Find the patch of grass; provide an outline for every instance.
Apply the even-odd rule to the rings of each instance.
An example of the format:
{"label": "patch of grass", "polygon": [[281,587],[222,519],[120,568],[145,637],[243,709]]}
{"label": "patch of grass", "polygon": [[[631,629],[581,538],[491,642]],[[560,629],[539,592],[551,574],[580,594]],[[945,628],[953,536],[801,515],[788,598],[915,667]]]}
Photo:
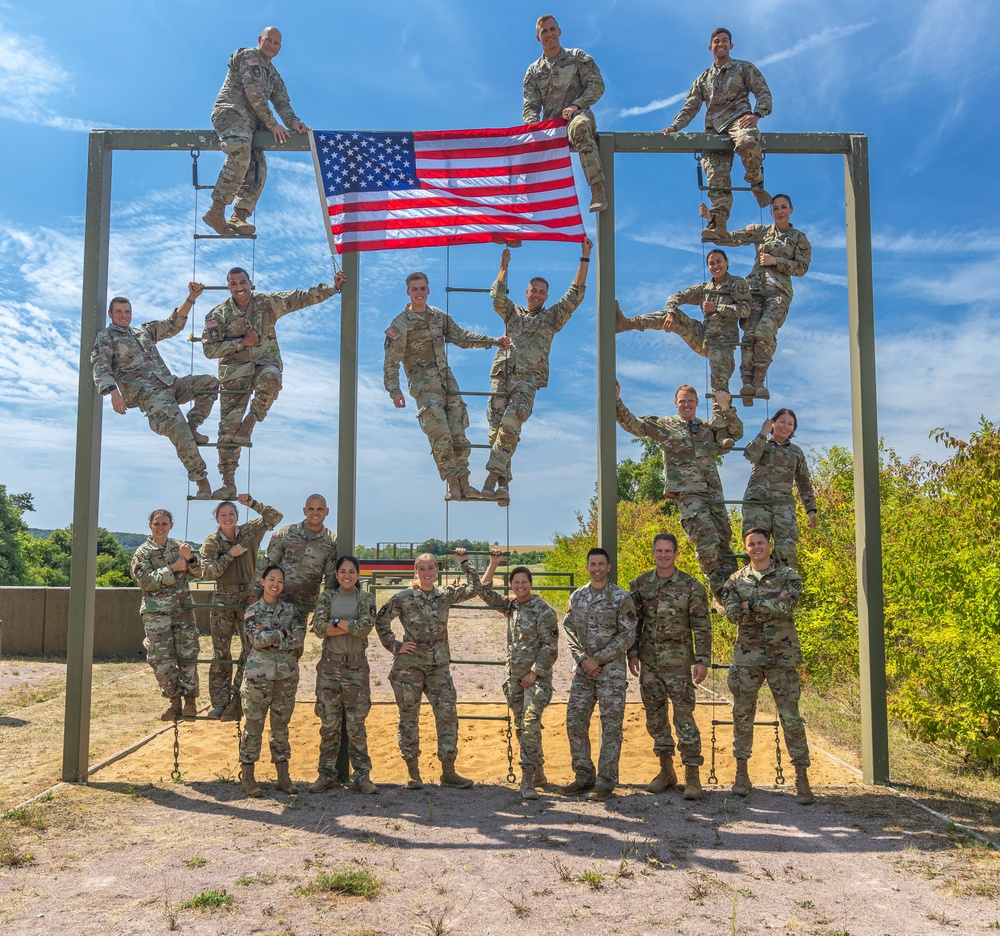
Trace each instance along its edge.
{"label": "patch of grass", "polygon": [[259,872],[252,875],[242,875],[235,881],[235,885],[243,887],[248,887],[256,885],[268,885],[273,884],[275,879],[274,875]]}
{"label": "patch of grass", "polygon": [[369,871],[343,868],[325,872],[320,872],[313,881],[296,889],[296,894],[305,895],[321,893],[337,893],[365,898],[370,900],[378,896],[380,889],[379,881]]}
{"label": "patch of grass", "polygon": [[587,870],[578,875],[576,879],[579,883],[586,884],[594,890],[602,889],[605,876],[603,873],[597,870]]}
{"label": "patch of grass", "polygon": [[562,862],[558,856],[553,856],[551,863],[560,880],[564,882],[569,882],[574,880],[574,876],[572,872],[564,862]]}
{"label": "patch of grass", "polygon": [[183,861],[183,864],[189,868],[197,869],[202,867],[208,863],[208,859],[200,856],[195,856]]}
{"label": "patch of grass", "polygon": [[0,829],[0,867],[11,868],[18,868],[33,862],[34,858],[31,854],[24,851],[15,843],[9,833],[4,830]]}
{"label": "patch of grass", "polygon": [[43,831],[47,826],[45,820],[36,809],[29,807],[19,807],[5,811],[0,816],[0,820],[17,824],[38,831]]}
{"label": "patch of grass", "polygon": [[39,796],[37,802],[41,803],[45,803],[50,802],[54,799],[54,795],[53,791],[49,790]]}
{"label": "patch of grass", "polygon": [[201,893],[181,904],[181,909],[213,910],[218,909],[230,909],[234,899],[224,890],[213,889],[213,890]]}

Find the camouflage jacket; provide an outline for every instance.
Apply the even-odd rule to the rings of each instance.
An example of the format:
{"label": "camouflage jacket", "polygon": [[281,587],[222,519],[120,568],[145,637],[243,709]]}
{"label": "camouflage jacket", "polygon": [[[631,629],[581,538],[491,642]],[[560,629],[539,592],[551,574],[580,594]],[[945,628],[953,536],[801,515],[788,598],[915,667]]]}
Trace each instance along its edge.
{"label": "camouflage jacket", "polygon": [[[755,262],[747,278],[753,291],[765,294],[781,293],[789,299],[793,298],[792,276],[804,276],[810,266],[812,251],[811,245],[805,234],[790,225],[786,231],[780,231],[773,225],[750,225],[742,230],[730,231],[727,239],[718,242],[725,246],[743,246],[753,243],[755,247]],[[761,253],[768,253],[778,260],[775,266],[761,267],[759,260]]]}
{"label": "camouflage jacket", "polygon": [[548,59],[544,54],[529,66],[526,72],[523,85],[523,120],[527,123],[537,122],[542,115],[547,119],[561,119],[561,113],[564,108],[571,105],[577,106],[593,120],[590,109],[603,95],[605,87],[601,72],[591,56],[581,50],[562,48],[554,59]]}
{"label": "camouflage jacket", "polygon": [[[710,281],[690,287],[674,294],[668,299],[663,313],[676,312],[681,305],[694,305],[700,309],[703,302],[712,302],[717,306],[714,313],[703,313],[706,340],[739,341],[738,321],[750,317],[750,287],[744,278],[727,274],[721,282]],[[682,327],[677,327],[676,332],[683,334]]]}
{"label": "camouflage jacket", "polygon": [[636,640],[628,654],[629,658],[638,658],[641,663],[662,667],[679,667],[689,671],[693,663],[709,665],[711,659],[712,629],[708,612],[708,601],[705,587],[694,577],[678,569],[668,578],[661,580],[654,569],[635,578],[629,586],[629,592],[637,612]]}
{"label": "camouflage jacket", "polygon": [[303,647],[306,627],[301,615],[291,603],[279,600],[270,605],[262,598],[247,608],[244,617],[244,629],[251,648],[245,664],[245,677],[250,678],[260,678],[272,680],[286,679],[298,673],[298,661],[295,652]]}
{"label": "camouflage jacket", "polygon": [[[724,132],[741,116],[754,112],[764,118],[772,112],[772,96],[763,75],[751,62],[734,59],[730,59],[719,68],[714,64],[695,79],[682,108],[672,122],[678,131],[687,126],[696,115],[704,102],[706,109],[706,131]],[[752,92],[755,99],[756,108],[751,108],[749,96]]]}
{"label": "camouflage jacket", "polygon": [[507,643],[506,674],[507,680],[519,680],[529,672],[534,672],[539,680],[551,682],[553,668],[558,652],[558,616],[552,607],[538,595],[533,595],[525,602],[503,596],[490,587],[485,587],[483,597],[488,606],[505,609],[507,620]]}
{"label": "camouflage jacket", "polygon": [[[249,506],[263,516],[236,527],[233,540],[226,538],[219,528],[205,539],[200,551],[203,580],[216,581],[218,590],[248,591],[256,581],[257,552],[267,531],[272,529],[282,520],[282,513],[254,499]],[[229,556],[230,549],[237,544],[244,546],[247,551],[238,557]]]}
{"label": "camouflage jacket", "polygon": [[280,565],[285,573],[285,586],[281,599],[290,601],[300,608],[307,607],[311,610],[319,597],[321,585],[328,589],[334,586],[335,578],[334,566],[337,558],[337,536],[324,527],[319,531],[313,532],[302,522],[284,526],[272,535],[266,553],[266,565]]}
{"label": "camouflage jacket", "polygon": [[284,82],[273,64],[265,61],[258,48],[240,48],[229,58],[227,73],[215,104],[213,115],[220,110],[235,110],[252,125],[259,129],[272,129],[277,123],[268,105],[273,104],[285,125],[290,128],[301,122],[291,106]]}
{"label": "camouflage jacket", "polygon": [[339,593],[338,589],[328,587],[319,598],[311,620],[311,631],[323,640],[322,659],[328,662],[334,662],[334,657],[345,652],[363,652],[368,645],[368,637],[375,624],[376,606],[375,597],[372,593],[355,587],[358,601],[358,618],[341,618],[339,623],[349,631],[348,635],[330,637],[326,635],[327,624],[332,620],[331,607],[334,599]]}
{"label": "camouflage jacket", "polygon": [[505,321],[506,333],[514,346],[508,350],[498,349],[491,368],[491,380],[514,382],[527,382],[538,388],[547,386],[549,375],[549,354],[554,337],[565,325],[584,299],[585,287],[572,284],[563,298],[550,307],[534,312],[514,304],[507,296],[506,283],[498,278],[491,288],[494,310]]}
{"label": "camouflage jacket", "polygon": [[579,665],[588,654],[607,671],[616,670],[624,674],[626,654],[635,639],[636,611],[629,593],[610,581],[603,590],[594,591],[589,583],[571,593],[563,625],[569,647],[578,671],[582,672]]}
{"label": "camouflage jacket", "polygon": [[414,312],[408,305],[385,331],[384,384],[386,390],[392,397],[400,392],[399,366],[402,362],[412,397],[425,390],[441,388],[454,379],[448,363],[445,344],[452,343],[464,348],[493,346],[493,337],[468,331],[457,325],[451,317],[439,309],[428,305],[425,313]]}
{"label": "camouflage jacket", "polygon": [[[392,596],[378,612],[375,625],[379,639],[386,649],[397,656],[403,641],[414,641],[417,645],[416,652],[402,656],[408,665],[434,665],[450,663],[450,651],[448,639],[448,619],[450,607],[483,592],[482,585],[478,574],[469,560],[464,560],[461,566],[466,575],[466,584],[436,587],[427,592],[414,585]],[[398,617],[403,627],[402,639],[397,639],[390,624]]]}
{"label": "camouflage jacket", "polygon": [[[270,365],[282,371],[282,363],[275,330],[276,320],[287,314],[324,301],[339,292],[335,287],[322,283],[306,291],[296,290],[274,293],[253,293],[247,309],[241,310],[231,298],[212,309],[207,315],[202,340],[203,351],[208,358],[219,359],[219,374],[222,381],[253,377],[256,367]],[[252,328],[260,335],[257,344],[251,347],[243,347],[243,335]]]}
{"label": "camouflage jacket", "polygon": [[135,550],[131,565],[131,575],[139,587],[143,596],[140,611],[144,613],[169,613],[187,610],[194,607],[189,590],[189,580],[200,578],[201,570],[197,553],[188,564],[187,572],[175,572],[171,566],[180,558],[179,541],[169,538],[162,548],[150,537]]}
{"label": "camouflage jacket", "polygon": [[753,466],[744,496],[745,501],[768,501],[774,504],[795,505],[792,489],[794,483],[806,512],[816,511],[816,500],[806,459],[801,449],[790,441],[780,444],[770,437],[761,432],[745,447],[744,456]]}
{"label": "camouflage jacket", "polygon": [[[802,595],[803,581],[796,572],[785,566],[779,566],[773,563],[760,574],[749,564],[733,574],[723,588],[723,600],[728,618],[737,625],[738,631],[733,653],[733,666],[765,666],[792,667],[800,665],[803,661],[792,613]],[[753,601],[752,610],[743,610],[743,601]]]}
{"label": "camouflage jacket", "polygon": [[157,342],[178,334],[185,327],[186,319],[176,308],[167,320],[147,322],[137,328],[112,325],[99,331],[91,355],[94,382],[100,394],[105,395],[117,386],[127,406],[137,407],[142,393],[173,386],[176,380],[163,361],[156,346]]}
{"label": "camouflage jacket", "polygon": [[724,451],[717,445],[717,439],[731,438],[736,442],[743,436],[743,424],[732,407],[723,412],[717,410],[710,422],[699,419],[693,421],[696,433],[680,415],[665,417],[648,416],[638,417],[631,413],[622,401],[618,399],[616,409],[616,420],[625,430],[639,437],[647,437],[660,444],[664,462],[664,497],[673,498],[687,494],[722,494],[722,487],[716,460]]}

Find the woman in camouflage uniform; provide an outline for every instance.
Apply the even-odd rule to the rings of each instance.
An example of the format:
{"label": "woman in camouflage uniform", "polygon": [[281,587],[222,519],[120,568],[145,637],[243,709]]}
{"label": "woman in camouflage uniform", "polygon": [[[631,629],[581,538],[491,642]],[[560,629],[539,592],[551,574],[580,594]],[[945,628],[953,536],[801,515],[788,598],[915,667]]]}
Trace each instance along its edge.
{"label": "woman in camouflage uniform", "polygon": [[270,751],[276,768],[279,788],[286,794],[297,794],[297,789],[290,780],[288,763],[290,755],[288,726],[294,707],[299,676],[298,659],[304,644],[305,622],[293,604],[281,601],[279,597],[284,588],[284,572],[279,566],[271,565],[266,568],[260,580],[264,596],[246,610],[243,628],[251,649],[247,658],[241,692],[245,726],[240,745],[241,784],[248,797],[258,797],[262,794],[254,778],[255,766],[260,754],[264,719],[270,711]]}
{"label": "woman in camouflage uniform", "polygon": [[743,537],[753,528],[769,530],[773,543],[771,558],[777,563],[797,569],[796,543],[799,537],[793,488],[793,483],[807,515],[810,528],[817,526],[817,507],[807,462],[802,449],[790,441],[797,427],[797,418],[793,410],[781,407],[772,419],[765,419],[760,432],[745,448],[744,456],[753,466],[744,496],[743,511]]}
{"label": "woman in camouflage uniform", "polygon": [[144,645],[147,651],[147,661],[153,670],[164,697],[170,699],[170,705],[160,716],[165,721],[196,716],[196,698],[198,694],[197,658],[199,651],[199,640],[188,583],[189,577],[200,578],[199,560],[188,545],[167,537],[173,526],[172,514],[164,509],[156,509],[149,516],[150,537],[136,549],[131,566],[131,573],[142,593],[141,616],[145,633]]}
{"label": "woman in camouflage uniform", "polygon": [[368,635],[374,627],[376,607],[374,595],[356,587],[360,572],[359,560],[352,556],[341,556],[335,563],[336,586],[325,590],[319,599],[311,621],[311,631],[323,640],[322,654],[317,666],[315,714],[321,719],[318,777],[308,790],[318,794],[336,783],[336,759],[340,749],[342,720],[346,714],[347,735],[355,789],[373,795],[379,791],[370,778],[372,763],[368,753],[365,720],[371,708],[370,673],[366,654]]}
{"label": "woman in camouflage uniform", "polygon": [[535,788],[546,783],[542,745],[542,716],[553,695],[552,670],[558,653],[558,616],[546,601],[532,594],[533,575],[526,566],[518,566],[511,570],[509,580],[513,598],[502,596],[491,587],[494,572],[504,559],[498,550],[491,550],[490,564],[483,577],[484,599],[490,607],[504,608],[507,616],[507,654],[504,691],[514,716],[519,745],[522,774],[520,794],[524,800],[535,800],[539,797]]}

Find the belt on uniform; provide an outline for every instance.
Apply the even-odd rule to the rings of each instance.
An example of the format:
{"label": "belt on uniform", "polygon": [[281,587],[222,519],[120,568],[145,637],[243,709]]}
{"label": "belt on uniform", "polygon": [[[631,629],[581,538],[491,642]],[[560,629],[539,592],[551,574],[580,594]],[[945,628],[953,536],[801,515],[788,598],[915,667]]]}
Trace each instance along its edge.
{"label": "belt on uniform", "polygon": [[324,655],[322,658],[325,662],[345,664],[350,663],[358,663],[365,659],[365,654],[360,652],[352,654],[342,654]]}

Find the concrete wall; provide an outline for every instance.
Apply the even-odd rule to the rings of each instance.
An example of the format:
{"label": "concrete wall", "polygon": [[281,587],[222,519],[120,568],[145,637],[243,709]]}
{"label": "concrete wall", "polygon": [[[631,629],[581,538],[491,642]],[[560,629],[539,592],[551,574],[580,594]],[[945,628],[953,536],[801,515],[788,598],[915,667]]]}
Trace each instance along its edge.
{"label": "concrete wall", "polygon": [[[0,618],[3,622],[2,651],[4,656],[42,656],[65,659],[67,649],[69,588],[0,587]],[[139,657],[143,655],[142,641],[144,636],[139,610],[141,598],[138,588],[100,588],[96,590],[95,609],[94,658],[99,659],[122,657]],[[196,590],[191,592],[196,604],[207,604],[215,594],[209,590]],[[201,632],[208,634],[208,610],[198,610],[196,617]]]}

